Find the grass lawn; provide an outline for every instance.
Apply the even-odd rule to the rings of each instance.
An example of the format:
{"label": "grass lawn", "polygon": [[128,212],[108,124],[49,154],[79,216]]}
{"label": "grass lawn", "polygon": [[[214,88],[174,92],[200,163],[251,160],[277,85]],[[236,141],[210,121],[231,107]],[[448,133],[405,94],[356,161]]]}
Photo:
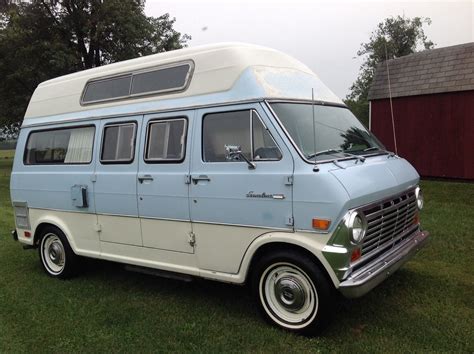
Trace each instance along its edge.
{"label": "grass lawn", "polygon": [[0,159],[12,159],[14,155],[15,150],[0,150]]}
{"label": "grass lawn", "polygon": [[335,310],[334,321],[322,337],[309,338],[293,335],[272,327],[263,322],[245,288],[206,281],[187,283],[127,272],[118,264],[88,260],[84,274],[74,280],[60,281],[47,277],[41,269],[36,251],[23,251],[20,245],[11,239],[9,232],[13,227],[13,217],[9,197],[9,171],[11,160],[0,159],[0,351],[55,352],[180,351],[223,352],[235,351],[282,352],[304,351],[373,352],[474,352],[474,276],[473,272],[474,230],[474,184],[449,183],[428,181],[422,183],[426,202],[422,217],[423,226],[431,232],[432,242],[403,268],[365,297],[357,300],[343,300]]}

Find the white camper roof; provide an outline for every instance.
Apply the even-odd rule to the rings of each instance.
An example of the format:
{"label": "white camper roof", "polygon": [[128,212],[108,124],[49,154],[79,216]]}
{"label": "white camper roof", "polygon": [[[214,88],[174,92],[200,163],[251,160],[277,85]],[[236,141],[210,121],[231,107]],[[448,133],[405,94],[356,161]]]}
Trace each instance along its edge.
{"label": "white camper roof", "polygon": [[[343,102],[325,86],[309,68],[297,60],[281,52],[268,48],[248,44],[232,43],[201,46],[171,51],[116,63],[63,76],[41,83],[34,92],[25,115],[24,125],[75,119],[82,119],[93,116],[135,113],[213,104],[225,103],[256,99],[311,99],[312,89],[316,100],[341,104]],[[168,93],[86,104],[80,104],[86,84],[92,80],[129,74],[135,72],[184,62],[193,64],[189,79],[185,89]]]}

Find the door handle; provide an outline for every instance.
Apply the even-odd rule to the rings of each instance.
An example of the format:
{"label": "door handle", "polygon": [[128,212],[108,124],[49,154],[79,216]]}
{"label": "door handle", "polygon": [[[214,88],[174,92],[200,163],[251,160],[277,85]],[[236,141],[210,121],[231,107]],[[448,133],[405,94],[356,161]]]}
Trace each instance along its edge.
{"label": "door handle", "polygon": [[138,176],[138,180],[141,184],[142,183],[145,181],[153,181],[153,177],[150,175],[140,175]]}
{"label": "door handle", "polygon": [[206,181],[210,182],[210,178],[206,175],[201,175],[197,176],[194,176],[191,178],[194,184],[196,184],[200,181]]}

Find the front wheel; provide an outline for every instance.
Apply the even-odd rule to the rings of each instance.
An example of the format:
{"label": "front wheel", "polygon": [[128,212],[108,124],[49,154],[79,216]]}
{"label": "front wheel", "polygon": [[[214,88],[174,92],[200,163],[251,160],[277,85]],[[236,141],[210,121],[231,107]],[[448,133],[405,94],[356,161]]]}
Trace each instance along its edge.
{"label": "front wheel", "polygon": [[57,228],[52,226],[48,226],[42,232],[39,244],[39,255],[44,271],[50,276],[63,279],[70,278],[76,274],[78,260],[78,256],[74,254],[63,232]]}
{"label": "front wheel", "polygon": [[332,310],[331,287],[322,271],[312,258],[303,253],[291,251],[278,251],[264,256],[257,262],[252,278],[253,293],[265,318],[274,324],[287,330],[308,335],[318,334],[327,324]]}

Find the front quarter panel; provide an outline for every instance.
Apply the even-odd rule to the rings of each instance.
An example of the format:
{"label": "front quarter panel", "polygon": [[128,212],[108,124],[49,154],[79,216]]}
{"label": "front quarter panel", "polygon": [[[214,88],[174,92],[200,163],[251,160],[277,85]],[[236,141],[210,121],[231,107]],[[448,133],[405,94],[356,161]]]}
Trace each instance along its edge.
{"label": "front quarter panel", "polygon": [[331,236],[330,234],[298,232],[293,233],[287,232],[269,232],[255,239],[250,245],[243,258],[238,277],[239,279],[238,283],[243,283],[246,279],[249,273],[252,260],[260,247],[272,243],[277,243],[298,246],[312,253],[319,261],[322,265],[332,281],[335,287],[339,287],[339,281],[327,260],[323,255],[322,251],[326,245]]}
{"label": "front quarter panel", "polygon": [[314,172],[313,167],[307,165],[295,171],[294,178],[293,194],[294,202],[293,209],[295,230],[300,230],[315,231],[312,227],[312,218],[326,219],[331,221],[328,232],[333,232],[344,212],[343,207],[349,200],[349,196],[344,188],[334,176],[327,172],[329,165],[325,165],[320,165],[320,172]]}

